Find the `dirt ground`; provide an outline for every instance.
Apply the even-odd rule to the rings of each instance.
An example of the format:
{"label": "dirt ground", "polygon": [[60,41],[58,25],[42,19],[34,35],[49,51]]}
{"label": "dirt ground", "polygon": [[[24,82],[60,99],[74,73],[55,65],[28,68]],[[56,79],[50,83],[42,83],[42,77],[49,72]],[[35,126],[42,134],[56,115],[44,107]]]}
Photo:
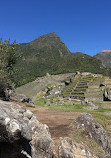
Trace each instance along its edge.
{"label": "dirt ground", "polygon": [[67,112],[57,111],[53,111],[46,107],[39,107],[35,108],[27,108],[34,112],[37,116],[39,121],[44,124],[47,124],[49,128],[53,141],[54,139],[55,145],[55,150],[57,154],[57,147],[61,138],[66,137],[68,137],[73,138],[74,128],[72,128],[73,126],[73,121],[81,114],[78,112]]}

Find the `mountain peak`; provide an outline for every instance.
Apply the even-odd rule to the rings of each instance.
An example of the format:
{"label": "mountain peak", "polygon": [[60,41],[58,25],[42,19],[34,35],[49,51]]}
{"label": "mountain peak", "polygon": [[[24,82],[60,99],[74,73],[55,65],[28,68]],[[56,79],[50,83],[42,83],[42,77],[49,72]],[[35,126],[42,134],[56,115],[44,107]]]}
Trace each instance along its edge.
{"label": "mountain peak", "polygon": [[60,39],[58,35],[54,32],[53,32],[40,36],[31,42],[38,41],[39,40],[48,38],[49,40],[51,37],[51,41],[53,37],[53,39],[57,38]]}
{"label": "mountain peak", "polygon": [[50,32],[52,33],[49,33],[43,36],[55,37],[59,36],[54,32]]}
{"label": "mountain peak", "polygon": [[59,36],[54,32],[53,32],[40,36],[34,40],[30,42],[32,46],[34,43],[34,45],[40,42],[41,44],[41,42],[45,42],[48,41],[50,43],[54,42],[52,41],[56,41],[60,42],[61,41]]}
{"label": "mountain peak", "polygon": [[95,55],[95,57],[102,61],[103,66],[105,66],[107,68],[111,68],[111,61],[110,63],[111,59],[111,50],[104,50]]}
{"label": "mountain peak", "polygon": [[111,50],[104,50],[100,52],[98,53],[111,53]]}
{"label": "mountain peak", "polygon": [[63,54],[71,53],[70,52],[67,47],[61,40],[59,36],[54,32],[52,32],[41,36],[34,40],[30,42],[30,46],[33,48],[38,50],[39,48],[39,50],[42,49],[49,50],[49,52],[52,51],[50,52],[54,52],[55,49],[60,55],[61,53],[61,57]]}

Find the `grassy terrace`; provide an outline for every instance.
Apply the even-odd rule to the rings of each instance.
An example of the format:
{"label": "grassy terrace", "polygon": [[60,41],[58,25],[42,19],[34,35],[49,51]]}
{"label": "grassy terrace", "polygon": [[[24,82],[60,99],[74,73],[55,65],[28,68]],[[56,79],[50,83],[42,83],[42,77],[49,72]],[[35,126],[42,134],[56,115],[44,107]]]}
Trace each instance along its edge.
{"label": "grassy terrace", "polygon": [[79,76],[79,77],[75,79],[72,83],[72,85],[71,83],[68,87],[67,85],[66,87],[62,93],[62,96],[65,97],[79,97],[84,98],[84,94],[87,88],[88,88],[88,83],[94,78],[91,76],[84,76],[86,77],[82,76]]}
{"label": "grassy terrace", "polygon": [[[57,104],[56,103],[58,104],[54,106],[52,106],[48,107],[52,110],[57,111],[74,112],[76,112],[87,113],[92,114],[93,118],[95,118],[99,123],[103,125],[103,126],[107,131],[109,136],[111,135],[110,132],[111,132],[110,128],[111,124],[111,115],[107,115],[110,114],[111,114],[111,108],[101,108],[103,107],[93,110],[88,110],[84,108],[89,107],[91,106],[87,105],[83,105],[82,106],[81,101],[77,100],[73,100],[72,98],[72,100],[68,102],[67,98],[64,102],[64,105],[60,105],[58,100],[56,99],[58,98],[51,98],[53,103]],[[35,101],[36,106],[42,106],[46,105],[44,103],[44,100],[46,103],[47,99],[42,98],[41,97],[39,101]],[[71,105],[68,103],[73,102],[74,104],[75,105]]]}
{"label": "grassy terrace", "polygon": [[[70,112],[74,112],[87,113],[91,114],[93,118],[103,126],[106,130],[109,137],[111,137],[111,116],[107,114],[111,114],[111,108],[101,108],[103,107],[93,110],[88,110],[84,108],[89,107],[91,106],[86,105],[82,105],[80,100],[75,100],[71,99],[70,101],[66,100],[68,99],[64,100],[64,104],[62,105],[58,104],[60,103],[57,97],[54,97],[42,98],[43,97],[39,98],[39,101],[36,101],[36,105],[43,106],[44,106],[44,102],[45,102],[50,99],[55,105],[56,106],[50,106],[49,108],[50,110],[59,111]],[[95,153],[95,154],[102,153],[104,154],[104,152],[100,146],[93,140],[87,132],[87,131],[81,129],[77,129],[75,126],[75,131],[73,136],[74,140],[74,142],[81,143],[88,147],[91,151]],[[103,101],[97,101],[97,103],[103,103]],[[74,104],[72,105],[69,103],[73,102]],[[70,128],[73,128],[73,126],[70,126]],[[109,102],[105,102],[108,103],[109,105]]]}
{"label": "grassy terrace", "polygon": [[63,111],[70,112],[72,111],[77,112],[87,112],[89,111],[83,108],[87,106],[88,105],[84,105],[80,106],[82,105],[78,105],[74,104],[76,105],[59,105],[50,107],[51,110]]}
{"label": "grassy terrace", "polygon": [[[54,103],[54,106],[50,106],[49,109],[52,110],[56,111],[73,112],[88,113],[92,115],[93,118],[103,126],[106,130],[109,137],[111,137],[111,102],[107,101],[106,102],[102,101],[102,95],[101,91],[99,87],[97,89],[95,85],[99,85],[102,80],[101,78],[97,79],[94,78],[92,82],[92,78],[89,80],[87,80],[88,82],[91,80],[90,84],[87,85],[92,86],[91,88],[86,89],[86,83],[86,79],[79,78],[80,80],[80,82],[76,80],[76,86],[73,85],[75,84],[72,84],[66,87],[63,92],[62,95],[68,97],[68,96],[70,97],[74,96],[83,97],[85,92],[87,97],[93,99],[93,97],[99,99],[94,101],[95,105],[97,104],[98,108],[94,110],[87,110],[91,108],[91,106],[89,105],[83,105],[80,100],[71,99],[69,100],[65,98],[64,99],[64,104],[61,105],[59,100],[56,98],[50,98],[52,99],[52,103]],[[75,126],[74,139],[75,142],[84,144],[89,147],[90,150],[96,154],[96,153],[101,152],[99,153],[104,153],[104,152],[101,147],[98,146],[95,142],[88,134],[88,132],[81,129],[77,129]],[[40,106],[44,106],[44,102],[48,102],[43,98],[42,100],[42,98],[38,101],[36,101],[36,104]],[[93,89],[93,85],[95,86]],[[72,103],[73,101],[73,105]],[[70,128],[72,128],[71,126]],[[89,91],[86,91],[87,90]]]}

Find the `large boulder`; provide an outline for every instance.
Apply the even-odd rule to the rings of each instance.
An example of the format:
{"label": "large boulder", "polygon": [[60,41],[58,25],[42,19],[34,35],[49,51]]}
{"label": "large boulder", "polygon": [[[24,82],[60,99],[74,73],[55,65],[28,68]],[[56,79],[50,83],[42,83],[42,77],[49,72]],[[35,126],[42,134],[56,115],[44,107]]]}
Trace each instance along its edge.
{"label": "large boulder", "polygon": [[34,107],[34,104],[30,98],[25,96],[24,94],[19,94],[14,91],[14,88],[13,90],[10,86],[9,88],[3,89],[0,91],[0,99],[4,101],[11,101],[9,100],[13,101],[20,102],[24,103],[28,106]]}
{"label": "large boulder", "polygon": [[108,136],[107,135],[106,131],[101,124],[99,124],[95,119],[94,120],[90,114],[81,114],[76,120],[77,124],[78,122],[78,127],[85,129],[89,134],[90,135],[92,139],[94,139],[96,143],[102,147],[105,152],[107,156],[107,157],[111,157],[111,149],[110,140]]}
{"label": "large boulder", "polygon": [[39,122],[36,117],[37,116],[33,116],[31,119],[32,129],[32,139],[31,143],[32,147],[32,158],[53,158],[54,154],[53,155],[54,147],[54,142],[52,141],[48,126],[45,123],[44,125]]}
{"label": "large boulder", "polygon": [[44,125],[40,123],[35,115],[24,107],[22,107],[14,103],[10,102],[0,101],[0,158],[45,158],[52,158],[53,156],[53,152],[54,144],[51,138],[51,136],[47,125]]}
{"label": "large boulder", "polygon": [[71,138],[67,137],[66,137],[62,140],[61,141],[59,145],[58,152],[58,157],[61,158],[96,158],[96,157],[92,155],[90,151],[89,151],[82,145],[75,143],[77,144],[73,143],[73,142]]}

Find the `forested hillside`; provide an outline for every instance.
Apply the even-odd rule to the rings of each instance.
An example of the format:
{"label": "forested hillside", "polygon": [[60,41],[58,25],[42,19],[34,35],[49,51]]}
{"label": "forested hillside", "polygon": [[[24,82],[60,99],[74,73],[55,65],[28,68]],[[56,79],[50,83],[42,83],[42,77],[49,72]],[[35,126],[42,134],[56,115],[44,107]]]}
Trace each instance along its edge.
{"label": "forested hillside", "polygon": [[29,43],[25,43],[17,44],[16,47],[18,56],[19,54],[19,59],[15,67],[16,73],[14,80],[17,86],[23,85],[24,84],[33,80],[37,77],[40,76],[44,76],[47,72],[52,74],[65,73],[79,71],[86,71],[96,73],[108,74],[102,65],[101,61],[95,58],[85,54],[83,54],[79,52],[75,53],[71,53],[68,49],[67,47],[56,34],[55,32],[44,35],[38,38]]}

